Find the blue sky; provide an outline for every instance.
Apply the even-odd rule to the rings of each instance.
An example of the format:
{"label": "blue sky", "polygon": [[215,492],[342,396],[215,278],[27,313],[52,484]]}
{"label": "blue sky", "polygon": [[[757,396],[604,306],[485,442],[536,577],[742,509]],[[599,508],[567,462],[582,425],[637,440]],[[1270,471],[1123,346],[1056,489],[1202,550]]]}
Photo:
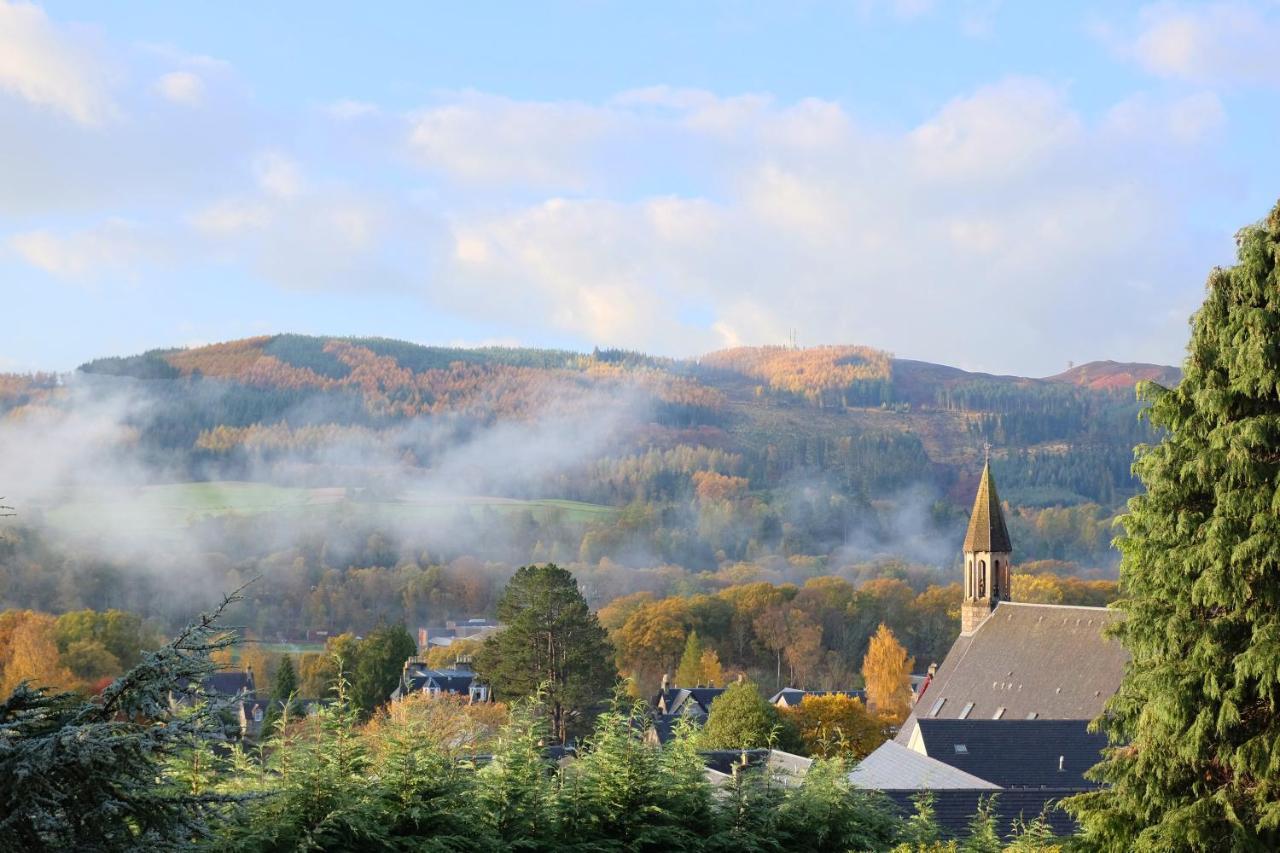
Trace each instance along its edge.
{"label": "blue sky", "polygon": [[974,369],[1044,375],[1093,358],[1178,362],[1208,268],[1232,260],[1234,231],[1264,215],[1280,195],[1280,6],[1276,2],[1176,4],[953,2],[921,0],[772,3],[250,4],[0,3],[0,343],[0,370],[68,369],[92,357],[282,331],[393,336],[427,343],[620,346],[682,356],[738,344],[782,343],[795,328],[801,343],[856,342]]}

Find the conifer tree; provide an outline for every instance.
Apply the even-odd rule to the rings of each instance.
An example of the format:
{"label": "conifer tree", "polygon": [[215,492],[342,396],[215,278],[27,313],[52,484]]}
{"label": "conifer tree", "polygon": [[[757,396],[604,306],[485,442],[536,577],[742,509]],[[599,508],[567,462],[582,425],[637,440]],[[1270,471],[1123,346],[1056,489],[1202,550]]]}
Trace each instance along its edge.
{"label": "conifer tree", "polygon": [[[205,695],[201,683],[217,669],[211,655],[229,646],[234,638],[216,625],[231,596],[214,612],[201,618],[90,699],[21,684],[0,703],[0,850],[71,850],[120,851],[177,849],[207,835],[223,807],[236,799],[210,790],[199,777],[204,773],[194,755],[221,737],[223,701]],[[178,767],[196,768],[196,773],[176,773]]]}
{"label": "conifer tree", "polygon": [[298,678],[290,655],[284,655],[275,673],[270,693],[270,699],[263,729],[264,736],[274,730],[275,721],[283,717],[295,717],[298,686]]}
{"label": "conifer tree", "polygon": [[677,669],[675,685],[685,687],[705,686],[702,669],[703,648],[696,631],[694,630],[689,632],[683,653]]}
{"label": "conifer tree", "polygon": [[1131,500],[1120,540],[1122,599],[1116,606],[1127,614],[1112,630],[1133,657],[1122,684],[1100,722],[1114,746],[1093,773],[1110,787],[1069,800],[1092,846],[1111,851],[1280,850],[1280,343],[1280,209],[1278,205],[1264,222],[1238,233],[1237,265],[1210,273],[1206,300],[1195,316],[1182,381],[1173,389],[1144,385],[1151,422],[1165,433],[1159,444],[1139,448],[1134,469],[1147,491]]}
{"label": "conifer tree", "polygon": [[613,649],[595,614],[591,612],[571,572],[552,564],[519,568],[505,589],[497,607],[498,620],[506,627],[488,638],[474,661],[481,679],[492,686],[496,697],[503,700],[524,698],[541,691],[550,719],[552,733],[564,742],[572,729],[595,704],[606,698],[617,678]]}

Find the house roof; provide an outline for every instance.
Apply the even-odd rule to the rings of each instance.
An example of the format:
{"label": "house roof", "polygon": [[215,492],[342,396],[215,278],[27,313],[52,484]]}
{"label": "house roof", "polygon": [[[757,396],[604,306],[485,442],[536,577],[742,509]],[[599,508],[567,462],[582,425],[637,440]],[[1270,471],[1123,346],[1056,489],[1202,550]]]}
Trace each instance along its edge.
{"label": "house roof", "polygon": [[770,703],[776,705],[782,702],[789,706],[794,706],[807,697],[816,697],[839,696],[859,699],[865,701],[865,690],[825,691],[808,691],[795,688],[783,688],[770,699]]}
{"label": "house roof", "polygon": [[474,671],[467,669],[434,670],[418,665],[411,665],[406,668],[403,680],[407,692],[416,692],[431,687],[446,693],[468,693],[476,677]]}
{"label": "house roof", "polygon": [[795,778],[799,778],[805,776],[813,764],[814,759],[775,749],[770,749],[764,764],[775,774]]}
{"label": "house roof", "polygon": [[698,687],[694,688],[680,688],[676,687],[660,691],[655,702],[656,706],[666,714],[694,713],[700,717],[708,714],[713,701],[727,688]]}
{"label": "house roof", "polygon": [[1083,720],[1035,720],[933,719],[925,718],[918,721],[921,739],[930,757],[1004,787],[1040,787],[1085,789],[1097,787],[1098,783],[1086,780],[1082,774],[1100,760],[1102,750],[1107,744],[1106,734],[1088,732],[1088,722]]}
{"label": "house roof", "polygon": [[244,693],[251,694],[255,692],[255,682],[251,672],[226,670],[215,672],[202,679],[203,690],[208,694],[215,694],[225,696],[236,696]]}
{"label": "house roof", "polygon": [[988,461],[982,472],[963,547],[964,552],[1012,552],[1012,545]]}
{"label": "house roof", "polygon": [[915,732],[917,718],[955,719],[964,716],[970,719],[1025,719],[1034,714],[1037,719],[1092,720],[1101,714],[1105,703],[1117,690],[1130,656],[1117,640],[1103,636],[1103,628],[1123,616],[1119,611],[1100,608],[1002,602],[972,634],[959,636],[924,692],[920,694],[895,740],[906,746]]}
{"label": "house roof", "polygon": [[740,764],[745,760],[748,766],[759,766],[768,759],[769,749],[759,749],[737,750],[712,750],[699,752],[706,768],[725,774],[732,774],[734,765]]}
{"label": "house roof", "polygon": [[659,714],[653,714],[650,727],[659,744],[665,744],[673,738],[675,727],[681,716],[677,714]]}
{"label": "house roof", "polygon": [[887,741],[857,764],[849,776],[850,782],[859,788],[911,790],[982,789],[991,790],[999,787],[993,783],[892,741]]}
{"label": "house roof", "polygon": [[[944,839],[967,838],[969,823],[976,812],[979,799],[995,795],[995,813],[997,830],[1003,840],[1009,840],[1015,835],[1018,822],[1029,823],[1043,812],[1055,837],[1069,837],[1079,831],[1075,820],[1060,806],[1061,801],[1079,791],[1047,789],[1012,789],[996,791],[956,789],[933,791],[933,805],[936,821]],[[916,790],[884,790],[883,792],[904,816],[915,814],[914,798],[921,793]]]}

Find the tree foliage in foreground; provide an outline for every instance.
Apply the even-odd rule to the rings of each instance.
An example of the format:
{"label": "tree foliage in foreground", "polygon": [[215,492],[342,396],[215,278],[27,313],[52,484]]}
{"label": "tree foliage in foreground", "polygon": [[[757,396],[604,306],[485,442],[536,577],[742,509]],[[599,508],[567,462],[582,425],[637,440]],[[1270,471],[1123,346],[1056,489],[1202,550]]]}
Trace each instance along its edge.
{"label": "tree foliage in foreground", "polygon": [[1071,801],[1094,847],[1112,851],[1280,850],[1280,526],[1280,209],[1278,205],[1263,224],[1239,232],[1237,265],[1211,273],[1205,303],[1195,316],[1182,382],[1173,390],[1148,385],[1151,421],[1167,434],[1160,444],[1140,449],[1135,470],[1148,491],[1130,502],[1121,549],[1121,607],[1128,616],[1114,629],[1133,659],[1102,723],[1114,746],[1093,773],[1110,786]]}
{"label": "tree foliage in foreground", "polygon": [[71,693],[54,693],[22,682],[0,705],[0,850],[161,850],[182,848],[208,834],[210,813],[236,797],[182,784],[168,764],[222,735],[221,707],[203,695],[200,681],[215,670],[210,655],[232,641],[215,626],[222,607],[181,632],[173,641],[144,656],[142,661],[90,700]]}

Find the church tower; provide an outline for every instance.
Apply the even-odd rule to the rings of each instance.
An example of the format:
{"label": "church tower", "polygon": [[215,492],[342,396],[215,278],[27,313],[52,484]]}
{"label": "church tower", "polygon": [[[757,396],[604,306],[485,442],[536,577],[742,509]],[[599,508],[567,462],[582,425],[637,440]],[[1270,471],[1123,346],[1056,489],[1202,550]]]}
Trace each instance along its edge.
{"label": "church tower", "polygon": [[1009,601],[1012,547],[1002,509],[991,473],[988,459],[983,469],[963,546],[965,571],[964,580],[964,596],[961,611],[961,633],[966,636],[976,630],[1001,601]]}

